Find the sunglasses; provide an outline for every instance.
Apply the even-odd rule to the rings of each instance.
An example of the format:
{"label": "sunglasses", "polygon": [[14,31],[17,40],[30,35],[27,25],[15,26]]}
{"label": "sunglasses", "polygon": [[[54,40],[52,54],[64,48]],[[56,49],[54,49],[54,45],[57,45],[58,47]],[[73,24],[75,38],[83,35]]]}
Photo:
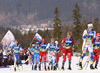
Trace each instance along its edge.
{"label": "sunglasses", "polygon": [[94,27],[90,27],[88,28],[92,28]]}
{"label": "sunglasses", "polygon": [[68,38],[71,38],[71,36],[68,36]]}

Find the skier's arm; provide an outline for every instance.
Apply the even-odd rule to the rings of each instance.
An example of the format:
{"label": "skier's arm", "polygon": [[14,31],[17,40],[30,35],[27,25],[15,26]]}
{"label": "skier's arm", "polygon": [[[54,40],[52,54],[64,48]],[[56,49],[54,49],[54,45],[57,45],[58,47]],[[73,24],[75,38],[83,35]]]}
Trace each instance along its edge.
{"label": "skier's arm", "polygon": [[48,43],[46,49],[48,51],[50,44],[51,43]]}
{"label": "skier's arm", "polygon": [[64,37],[61,43],[62,45],[65,41],[65,38]]}
{"label": "skier's arm", "polygon": [[40,45],[39,49],[40,47],[40,50],[44,50],[43,49]]}
{"label": "skier's arm", "polygon": [[84,30],[83,35],[83,37],[81,38],[85,39],[86,39],[86,38],[88,35],[87,30]]}
{"label": "skier's arm", "polygon": [[60,43],[60,50],[62,50],[62,45]]}
{"label": "skier's arm", "polygon": [[62,48],[66,48],[66,44],[63,42],[65,42],[65,38],[64,37],[61,43],[61,48],[64,47]]}

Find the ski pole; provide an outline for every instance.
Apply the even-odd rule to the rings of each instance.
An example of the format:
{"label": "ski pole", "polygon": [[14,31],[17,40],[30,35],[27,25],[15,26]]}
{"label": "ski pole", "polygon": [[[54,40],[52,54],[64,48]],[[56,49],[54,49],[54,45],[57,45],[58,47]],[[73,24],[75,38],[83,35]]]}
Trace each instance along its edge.
{"label": "ski pole", "polygon": [[88,63],[89,65],[90,56],[89,54],[89,60],[88,58],[87,64],[85,69],[87,69]]}
{"label": "ski pole", "polygon": [[89,63],[89,61],[87,61],[87,64],[85,69],[87,69],[87,67]]}
{"label": "ski pole", "polygon": [[89,59],[89,55],[86,61],[83,66],[83,68],[84,68]]}
{"label": "ski pole", "polygon": [[44,70],[43,63],[44,65],[44,61],[43,60],[44,60],[42,56],[42,72]]}

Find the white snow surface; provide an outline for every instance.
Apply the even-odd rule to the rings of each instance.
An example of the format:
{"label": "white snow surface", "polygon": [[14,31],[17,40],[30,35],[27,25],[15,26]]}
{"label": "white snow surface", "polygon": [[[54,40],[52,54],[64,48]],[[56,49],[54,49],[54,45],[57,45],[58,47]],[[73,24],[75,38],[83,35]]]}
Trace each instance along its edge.
{"label": "white snow surface", "polygon": [[[86,66],[82,69],[84,70],[79,70],[79,66],[75,64],[78,64],[79,62],[80,57],[78,57],[72,56],[72,65],[71,63],[72,70],[68,70],[67,67],[68,69],[68,57],[65,64],[65,70],[64,71],[60,70],[62,71],[58,70],[54,71],[45,71],[44,68],[44,64],[42,63],[41,67],[41,71],[36,70],[38,71],[31,70],[32,65],[31,67],[31,65],[27,65],[23,64],[24,65],[20,66],[20,71],[18,71],[18,68],[16,72],[14,72],[14,69],[12,65],[10,68],[0,68],[0,73],[56,73],[56,72],[60,73],[60,72],[64,73],[68,72],[66,73],[75,73],[73,72],[78,73],[100,73],[100,63],[98,63],[98,69],[92,70],[90,68],[90,64],[89,62],[88,66],[86,70]],[[59,68],[61,68],[63,59],[64,58],[60,57],[59,64]],[[83,62],[83,66],[86,61],[88,57],[87,55],[85,58],[84,56]],[[47,65],[48,65],[48,64],[47,63]]]}

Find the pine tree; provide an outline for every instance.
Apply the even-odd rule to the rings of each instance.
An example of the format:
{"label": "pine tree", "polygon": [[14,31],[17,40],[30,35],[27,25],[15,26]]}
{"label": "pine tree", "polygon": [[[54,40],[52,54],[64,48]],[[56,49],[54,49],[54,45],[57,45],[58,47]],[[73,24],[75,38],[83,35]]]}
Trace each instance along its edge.
{"label": "pine tree", "polygon": [[62,34],[62,25],[60,19],[58,18],[58,14],[59,12],[57,7],[56,6],[54,13],[55,14],[53,27],[54,28],[53,31],[53,36],[55,39],[56,40],[59,42],[61,42]]}
{"label": "pine tree", "polygon": [[[86,14],[84,21],[83,19],[81,26],[82,24],[82,31],[84,31],[84,29],[87,29],[87,24],[90,23],[88,18],[88,14]],[[83,33],[82,32],[82,34],[83,34]]]}
{"label": "pine tree", "polygon": [[73,11],[73,16],[72,17],[74,21],[73,23],[74,25],[73,31],[73,35],[75,42],[75,48],[78,49],[80,45],[79,44],[81,40],[82,36],[81,34],[82,32],[81,28],[82,29],[80,18],[81,18],[80,9],[77,2],[76,4],[75,4],[75,9]]}
{"label": "pine tree", "polygon": [[34,34],[31,30],[31,28],[28,32],[27,36],[28,40],[27,41],[27,45],[29,43],[28,47],[32,47],[33,40]]}
{"label": "pine tree", "polygon": [[95,31],[99,32],[99,22],[98,18],[94,18],[94,23],[93,21],[94,29]]}

